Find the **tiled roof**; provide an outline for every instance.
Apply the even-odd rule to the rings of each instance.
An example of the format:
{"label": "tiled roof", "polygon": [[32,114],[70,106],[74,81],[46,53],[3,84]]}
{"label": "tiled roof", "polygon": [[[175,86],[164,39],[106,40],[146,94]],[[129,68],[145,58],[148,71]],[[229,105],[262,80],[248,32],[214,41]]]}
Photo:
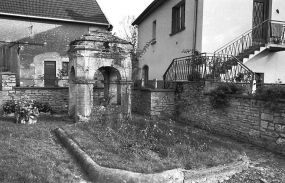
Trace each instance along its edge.
{"label": "tiled roof", "polygon": [[98,4],[95,0],[0,0],[0,14],[10,14],[18,16],[29,16],[34,17],[52,19],[58,19],[72,21],[81,21],[94,23],[98,23],[109,24],[109,23]]}
{"label": "tiled roof", "polygon": [[140,14],[132,24],[133,25],[138,25],[145,19],[153,12],[164,3],[169,0],[153,0],[153,2]]}

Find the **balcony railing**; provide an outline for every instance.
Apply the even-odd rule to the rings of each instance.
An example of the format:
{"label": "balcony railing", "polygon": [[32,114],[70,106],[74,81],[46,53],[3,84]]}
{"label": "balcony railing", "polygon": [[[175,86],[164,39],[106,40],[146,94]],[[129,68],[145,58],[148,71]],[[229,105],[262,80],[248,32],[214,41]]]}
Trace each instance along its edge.
{"label": "balcony railing", "polygon": [[257,77],[254,73],[235,57],[230,55],[214,54],[210,54],[202,53],[204,54],[195,55],[179,58],[174,59],[168,68],[163,77],[165,83],[180,81],[191,81],[207,79],[208,80],[226,82],[238,82],[249,83]]}
{"label": "balcony railing", "polygon": [[270,20],[266,20],[252,29],[246,32],[216,51],[214,52],[218,54],[223,54],[232,55],[238,58],[243,58],[243,56],[248,54],[248,52],[252,52],[251,51],[266,45],[267,44],[284,45],[285,47],[285,40],[284,36],[285,28],[285,22],[279,21]]}

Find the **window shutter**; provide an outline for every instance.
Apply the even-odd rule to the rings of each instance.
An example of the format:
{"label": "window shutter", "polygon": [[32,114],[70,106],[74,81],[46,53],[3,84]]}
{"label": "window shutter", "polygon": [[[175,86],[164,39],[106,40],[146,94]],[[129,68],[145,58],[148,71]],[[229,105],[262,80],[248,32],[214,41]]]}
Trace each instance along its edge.
{"label": "window shutter", "polygon": [[153,27],[152,38],[155,39],[156,39],[156,21],[153,22]]}
{"label": "window shutter", "polygon": [[176,8],[172,8],[172,33],[175,32],[176,22]]}
{"label": "window shutter", "polygon": [[185,26],[185,5],[182,5],[181,8],[181,28],[184,28]]}

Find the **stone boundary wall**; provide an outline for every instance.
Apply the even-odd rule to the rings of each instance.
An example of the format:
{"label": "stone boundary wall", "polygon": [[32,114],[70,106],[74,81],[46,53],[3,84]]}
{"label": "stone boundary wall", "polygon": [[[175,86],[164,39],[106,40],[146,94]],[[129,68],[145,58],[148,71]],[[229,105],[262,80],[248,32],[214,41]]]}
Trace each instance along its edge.
{"label": "stone boundary wall", "polygon": [[232,137],[245,142],[249,142],[273,151],[285,154],[285,108],[285,103],[281,102],[279,104],[284,106],[284,109],[279,113],[274,113],[261,106],[263,101],[252,97],[244,96],[232,96],[230,99],[230,106],[223,110],[217,110],[212,108],[209,101],[210,96],[204,93],[204,83],[178,83],[177,88],[178,94],[176,100],[177,115],[184,122],[188,123],[213,132]]}
{"label": "stone boundary wall", "polygon": [[3,99],[3,105],[6,101],[11,100],[18,100],[22,99],[29,100],[34,100],[43,103],[49,103],[56,113],[67,113],[68,107],[68,88],[61,87],[55,88],[25,87],[17,87],[13,90],[9,91],[2,91]]}
{"label": "stone boundary wall", "polygon": [[[7,101],[12,100],[18,100],[22,99],[31,100],[35,100],[45,104],[45,102],[49,103],[56,113],[68,113],[69,87],[49,87],[51,88],[43,87],[16,87],[16,75],[13,73],[0,73],[1,80],[0,78],[1,85],[0,98],[0,114],[3,114],[2,107]],[[94,88],[93,93],[94,105],[99,105],[99,99],[104,96],[104,88]]]}
{"label": "stone boundary wall", "polygon": [[132,111],[144,115],[161,118],[168,116],[172,116],[174,111],[175,105],[174,106],[175,98],[175,92],[174,90],[166,89],[158,89],[138,88],[134,88],[132,92]]}

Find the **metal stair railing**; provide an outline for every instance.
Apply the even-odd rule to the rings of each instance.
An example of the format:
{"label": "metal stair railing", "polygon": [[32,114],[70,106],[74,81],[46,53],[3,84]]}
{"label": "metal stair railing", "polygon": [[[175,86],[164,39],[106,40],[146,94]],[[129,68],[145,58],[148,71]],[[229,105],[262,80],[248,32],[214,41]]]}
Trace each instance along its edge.
{"label": "metal stair railing", "polygon": [[[281,21],[270,20],[266,20],[243,34],[217,50],[213,53],[220,54],[225,54],[232,55],[238,58],[242,58],[243,56],[247,54],[247,51],[250,51],[256,48],[259,48],[264,45],[268,43],[279,44],[284,44],[285,39],[284,38],[285,22]],[[276,30],[276,26],[277,28],[282,30]]]}
{"label": "metal stair railing", "polygon": [[253,72],[234,56],[222,54],[216,54],[202,53],[204,54],[194,55],[174,59],[170,65],[163,76],[165,84],[165,88],[168,88],[172,82],[183,81],[208,80],[226,82],[240,82],[249,83],[257,77]]}

